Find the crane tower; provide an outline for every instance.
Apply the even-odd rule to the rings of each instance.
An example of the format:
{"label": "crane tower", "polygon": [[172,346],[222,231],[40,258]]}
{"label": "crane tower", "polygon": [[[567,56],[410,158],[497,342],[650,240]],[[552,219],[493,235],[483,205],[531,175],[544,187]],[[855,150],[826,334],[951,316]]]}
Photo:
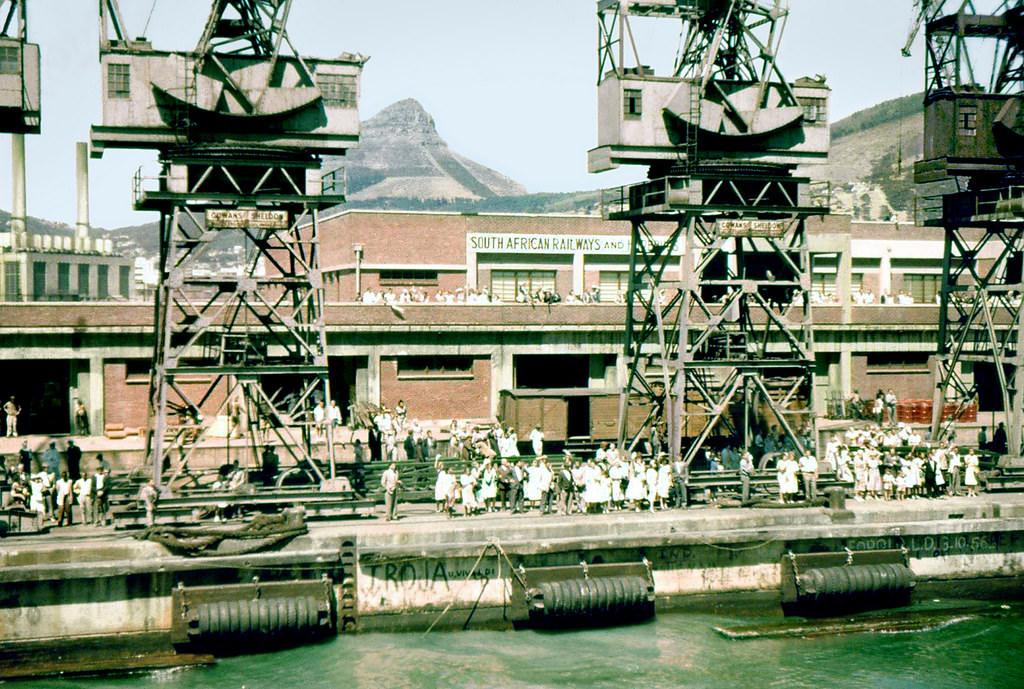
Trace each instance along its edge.
{"label": "crane tower", "polygon": [[1018,0],[918,0],[914,33],[923,25],[926,33],[924,116],[924,159],[915,163],[915,180],[926,198],[936,201],[925,224],[945,229],[945,241],[932,432],[935,439],[949,432],[951,423],[960,417],[966,406],[987,392],[1006,413],[1008,454],[1021,456],[1024,409],[1024,331],[1020,326],[1024,245],[1024,1]]}
{"label": "crane tower", "polygon": [[[776,61],[788,10],[782,3],[746,0],[599,0],[598,5],[598,145],[588,153],[590,171],[598,172],[623,165],[647,166],[648,181],[606,193],[605,216],[632,223],[631,262],[627,296],[625,378],[620,406],[620,442],[631,448],[654,426],[667,433],[671,455],[690,465],[714,433],[724,431],[748,444],[754,427],[778,427],[799,450],[805,445],[801,431],[814,431],[812,400],[814,364],[810,306],[810,261],[805,226],[807,217],[828,213],[827,198],[814,198],[808,177],[798,176],[798,167],[824,162],[829,148],[828,108],[829,90],[822,77],[786,81]],[[666,29],[679,35],[678,48],[661,69],[644,52],[646,38]],[[650,38],[649,46],[668,45]]]}
{"label": "crane tower", "polygon": [[[322,172],[319,154],[341,155],[359,139],[358,95],[361,70],[367,58],[346,53],[329,60],[299,56],[285,31],[291,0],[214,0],[205,28],[194,51],[170,52],[155,49],[148,40],[129,36],[116,0],[100,0],[103,122],[91,129],[94,156],[109,148],[158,150],[162,172],[155,180],[135,179],[134,208],[160,212],[160,274],[155,303],[155,347],[150,389],[149,459],[158,487],[174,461],[179,473],[202,438],[211,434],[218,419],[228,419],[222,434],[241,438],[254,457],[266,443],[276,443],[319,481],[336,473],[330,433],[322,446],[314,442],[313,407],[329,399],[323,289],[320,268],[318,210],[344,202],[343,176]],[[211,271],[202,261],[229,236],[238,260],[231,270]]]}

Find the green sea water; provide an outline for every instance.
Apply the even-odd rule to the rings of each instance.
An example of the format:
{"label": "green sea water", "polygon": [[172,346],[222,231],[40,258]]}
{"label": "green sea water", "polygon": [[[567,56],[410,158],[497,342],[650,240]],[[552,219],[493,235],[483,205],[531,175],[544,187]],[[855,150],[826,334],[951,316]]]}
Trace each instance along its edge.
{"label": "green sea water", "polygon": [[886,689],[891,688],[1024,688],[1024,606],[1005,604],[1006,614],[956,617],[921,631],[845,634],[811,638],[728,640],[713,629],[755,620],[708,615],[662,613],[655,620],[637,626],[557,633],[530,631],[435,632],[428,635],[371,633],[338,637],[322,644],[280,652],[223,659],[211,667],[151,672],[128,677],[39,680],[13,685],[35,689],[138,689],[145,686],[166,689],[295,689],[460,687],[467,688],[658,688],[781,687]]}

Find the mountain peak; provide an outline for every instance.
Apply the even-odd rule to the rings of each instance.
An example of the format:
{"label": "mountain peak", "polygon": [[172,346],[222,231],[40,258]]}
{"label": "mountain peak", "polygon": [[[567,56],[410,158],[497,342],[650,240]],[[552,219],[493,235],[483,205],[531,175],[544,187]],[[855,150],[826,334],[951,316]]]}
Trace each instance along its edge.
{"label": "mountain peak", "polygon": [[364,129],[386,131],[392,136],[399,136],[414,137],[419,136],[438,137],[434,119],[425,109],[420,102],[413,98],[408,98],[396,102],[383,109],[363,124]]}
{"label": "mountain peak", "polygon": [[437,131],[434,119],[417,99],[407,98],[391,104],[363,123],[359,147],[349,152],[342,163],[347,171],[351,200],[364,202],[381,199],[443,200],[466,199],[472,200],[525,194],[525,187],[499,173],[453,152]]}

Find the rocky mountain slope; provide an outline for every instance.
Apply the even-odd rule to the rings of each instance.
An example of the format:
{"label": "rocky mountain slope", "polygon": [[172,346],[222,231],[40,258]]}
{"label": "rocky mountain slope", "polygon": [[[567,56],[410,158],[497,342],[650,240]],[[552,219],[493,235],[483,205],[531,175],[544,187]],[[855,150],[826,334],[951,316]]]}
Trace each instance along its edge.
{"label": "rocky mountain slope", "polygon": [[405,199],[427,201],[475,200],[524,195],[526,191],[522,185],[497,172],[453,152],[437,131],[433,117],[415,99],[405,99],[389,106],[362,124],[359,147],[349,152],[344,158],[333,161],[345,167],[348,179],[350,201],[357,202],[391,199]]}

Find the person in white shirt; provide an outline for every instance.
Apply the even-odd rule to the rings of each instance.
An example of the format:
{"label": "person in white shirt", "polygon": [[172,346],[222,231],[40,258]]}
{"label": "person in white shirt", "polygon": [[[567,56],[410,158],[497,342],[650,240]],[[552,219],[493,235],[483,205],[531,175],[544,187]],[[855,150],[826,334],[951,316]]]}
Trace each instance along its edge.
{"label": "person in white shirt", "polygon": [[93,502],[92,485],[91,479],[88,476],[84,475],[75,481],[73,487],[82,511],[81,519],[83,524],[89,524],[92,520],[92,506]]}
{"label": "person in white shirt", "polygon": [[58,511],[57,522],[58,527],[62,526],[66,518],[67,526],[71,526],[73,522],[72,513],[72,506],[73,502],[72,491],[73,484],[68,475],[68,471],[63,471],[60,478],[55,482],[56,498],[56,502]]}
{"label": "person in white shirt", "polygon": [[318,439],[322,439],[326,421],[326,411],[322,400],[316,403],[316,405],[313,411],[314,431],[314,436]]}
{"label": "person in white shirt", "polygon": [[813,500],[817,498],[817,487],[818,461],[808,448],[799,461],[800,472],[804,483],[805,500]]}
{"label": "person in white shirt", "polygon": [[543,455],[543,448],[544,434],[538,425],[532,429],[529,435],[534,455],[538,457]]}
{"label": "person in white shirt", "polygon": [[332,441],[334,437],[335,429],[341,427],[342,423],[342,417],[341,412],[336,400],[331,400],[330,406],[328,410],[328,426]]}

